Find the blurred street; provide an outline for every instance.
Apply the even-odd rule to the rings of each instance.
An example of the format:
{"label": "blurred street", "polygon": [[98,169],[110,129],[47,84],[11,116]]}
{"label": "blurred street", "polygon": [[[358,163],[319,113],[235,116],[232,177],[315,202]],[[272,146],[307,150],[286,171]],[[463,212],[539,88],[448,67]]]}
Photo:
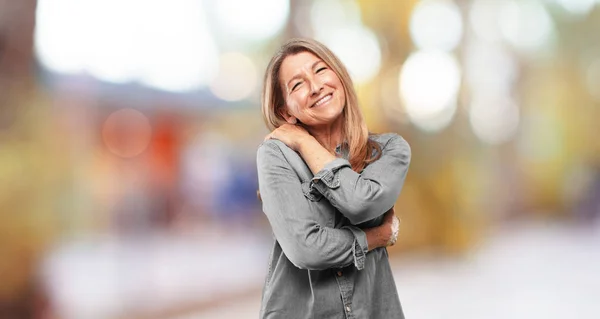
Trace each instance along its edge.
{"label": "blurred street", "polygon": [[[597,303],[600,292],[600,253],[600,220],[593,225],[572,225],[525,223],[514,227],[506,226],[496,230],[490,236],[488,241],[475,249],[468,255],[461,258],[441,257],[435,254],[415,253],[394,257],[391,262],[406,318],[419,319],[453,318],[470,319],[527,319],[531,318],[560,319],[565,318],[594,319],[600,317],[600,310]],[[242,298],[234,298],[201,314],[189,314],[176,319],[208,319],[212,318],[233,319],[255,318],[260,306],[260,294]]]}

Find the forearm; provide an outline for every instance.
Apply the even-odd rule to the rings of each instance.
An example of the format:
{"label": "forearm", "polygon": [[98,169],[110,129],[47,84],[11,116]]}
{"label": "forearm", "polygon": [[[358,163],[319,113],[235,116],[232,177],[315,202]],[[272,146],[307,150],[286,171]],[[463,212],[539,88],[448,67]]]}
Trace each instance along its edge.
{"label": "forearm", "polygon": [[317,270],[332,268],[340,268],[352,264],[355,260],[353,253],[353,247],[355,239],[350,231],[338,229],[324,229],[316,230],[305,238],[301,238],[307,233],[287,233],[282,231],[281,227],[275,226],[273,229],[275,236],[287,257],[295,266],[302,269]]}
{"label": "forearm", "polygon": [[382,247],[386,247],[390,239],[391,232],[387,229],[385,229],[384,225],[367,229],[364,230],[367,238],[368,248],[368,252],[376,248]]}
{"label": "forearm", "polygon": [[299,143],[297,150],[300,154],[302,158],[308,166],[314,175],[315,174],[320,171],[324,168],[326,164],[336,159],[336,156],[330,152],[324,147],[312,136],[308,136]]}
{"label": "forearm", "polygon": [[404,139],[399,138],[391,139],[382,150],[383,154],[378,160],[370,164],[360,173],[353,171],[347,159],[337,158],[325,164],[319,172],[314,175],[311,186],[328,199],[330,203],[334,206],[354,224],[359,224],[380,216],[396,202],[403,186],[410,161],[410,148]]}
{"label": "forearm", "polygon": [[321,269],[341,267],[354,263],[359,271],[364,265],[364,255],[368,249],[366,236],[364,232],[358,228],[340,229],[323,227],[315,217],[307,203],[297,176],[284,159],[276,141],[268,141],[258,149],[257,162],[259,185],[264,212],[269,220],[275,236],[289,260],[300,268],[311,269]]}
{"label": "forearm", "polygon": [[389,246],[394,245],[397,239],[399,228],[399,219],[395,215],[395,210],[393,207],[389,210],[388,210],[384,216],[383,221],[380,225],[375,227],[364,229],[364,232],[367,240],[368,252],[376,248]]}

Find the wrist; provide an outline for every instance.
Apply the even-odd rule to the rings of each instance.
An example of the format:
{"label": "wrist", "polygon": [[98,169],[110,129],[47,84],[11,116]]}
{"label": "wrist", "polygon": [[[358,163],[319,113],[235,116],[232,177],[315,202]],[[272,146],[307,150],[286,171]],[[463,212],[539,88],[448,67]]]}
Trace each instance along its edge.
{"label": "wrist", "polygon": [[310,147],[311,143],[315,142],[318,143],[315,138],[311,135],[307,134],[296,140],[294,148],[295,151],[300,153],[301,155],[305,153],[308,148]]}
{"label": "wrist", "polygon": [[370,251],[376,248],[389,246],[387,245],[392,235],[391,228],[389,224],[382,224],[382,225],[364,230],[367,238],[368,250]]}

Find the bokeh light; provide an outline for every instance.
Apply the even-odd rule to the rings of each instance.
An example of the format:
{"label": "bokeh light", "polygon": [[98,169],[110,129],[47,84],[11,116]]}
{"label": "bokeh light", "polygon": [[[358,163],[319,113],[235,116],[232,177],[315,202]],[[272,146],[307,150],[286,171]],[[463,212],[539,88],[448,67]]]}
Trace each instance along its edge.
{"label": "bokeh light", "polygon": [[586,86],[591,96],[598,102],[600,102],[600,58],[597,58],[591,63],[587,69],[586,80]]}
{"label": "bokeh light", "polygon": [[541,3],[530,0],[522,0],[520,1],[512,0],[503,1],[503,6],[500,13],[500,29],[503,36],[508,42],[518,50],[524,53],[532,53],[542,49],[549,45],[554,33],[554,24],[551,17],[545,8]]}
{"label": "bokeh light", "polygon": [[220,0],[211,3],[214,7],[217,20],[220,28],[224,30],[227,35],[236,37],[237,39],[251,41],[259,41],[267,39],[277,34],[285,25],[289,17],[290,7],[288,0],[257,0],[253,1],[239,0]]}
{"label": "bokeh light", "polygon": [[505,94],[511,90],[519,74],[519,69],[517,63],[511,54],[500,45],[486,42],[477,41],[473,41],[466,46],[464,64],[466,81],[473,90],[490,94]]}
{"label": "bokeh light", "polygon": [[365,83],[371,80],[374,76],[378,74],[381,64],[381,50],[379,42],[375,34],[368,28],[361,26],[354,26],[341,29],[337,29],[322,35],[320,40],[334,52],[346,66],[354,82],[358,84]]}
{"label": "bokeh light", "polygon": [[399,89],[401,99],[411,121],[418,127],[426,131],[434,132],[442,129],[450,123],[456,109],[456,100],[460,85],[461,73],[458,63],[453,56],[442,51],[419,51],[410,55],[404,64],[400,72]]}
{"label": "bokeh light", "polygon": [[[139,45],[134,46],[137,52],[136,61],[139,68],[138,72],[141,82],[159,89],[177,92],[191,91],[205,87],[216,75],[218,64],[218,49],[212,35],[209,30],[202,3],[194,0],[180,0],[172,4],[160,1],[146,2],[142,5],[144,14],[140,15],[138,6],[136,21],[140,21],[144,28],[140,35]],[[162,19],[163,23],[157,23],[155,19]]]}
{"label": "bokeh light", "polygon": [[256,89],[258,73],[253,61],[248,57],[240,53],[224,53],[220,58],[218,75],[210,85],[211,92],[224,101],[238,101],[248,97]]}
{"label": "bokeh light", "polygon": [[[87,10],[84,1],[76,1],[60,0],[56,1],[40,0],[37,5],[35,41],[38,58],[44,65],[58,72],[69,73],[74,73],[79,72],[84,69],[85,62],[82,58],[90,43],[85,28],[83,26]],[[80,12],[80,14],[68,15],[66,13],[67,7],[74,12]],[[72,27],[75,25],[79,27]]]}
{"label": "bokeh light", "polygon": [[593,8],[597,0],[554,0],[564,8],[568,12],[575,15],[585,15],[589,13]]}
{"label": "bokeh light", "polygon": [[[361,15],[360,8],[355,0],[324,0],[320,1],[314,1],[311,7],[310,16],[310,23],[317,37],[333,29],[342,28],[346,26],[355,26],[361,24]],[[305,21],[297,21],[298,24],[304,24],[307,22]],[[306,28],[302,25],[297,27],[300,29]]]}
{"label": "bokeh light", "polygon": [[516,104],[510,99],[504,95],[496,97],[481,94],[479,95],[474,95],[471,101],[469,112],[469,119],[471,127],[476,136],[482,141],[489,144],[500,144],[513,138],[517,131],[519,122],[519,110]]}
{"label": "bokeh light", "polygon": [[[183,0],[172,3],[160,1],[148,1],[134,0],[122,2],[117,0],[60,0],[54,1],[42,0],[38,2],[35,41],[37,54],[43,64],[51,70],[61,73],[75,74],[86,72],[99,79],[110,82],[119,83],[138,81],[152,87],[170,91],[188,91],[203,87],[215,76],[218,56],[218,52],[206,23],[202,3],[192,0]],[[130,18],[135,16],[135,23]]]}
{"label": "bokeh light", "polygon": [[463,31],[462,17],[459,8],[454,2],[447,0],[427,0],[418,2],[412,14],[410,22],[410,33],[413,40],[417,47],[421,49],[437,49],[450,51],[454,49],[459,43],[462,37]]}
{"label": "bokeh light", "polygon": [[[374,76],[378,74],[381,63],[381,48],[378,38],[372,30],[362,24],[360,7],[356,1],[325,0],[314,2],[311,8],[310,17],[311,26],[314,33],[314,37],[326,45],[337,55],[347,68],[353,80],[357,84],[369,82]],[[297,21],[301,23],[305,21]]]}
{"label": "bokeh light", "polygon": [[473,0],[470,5],[468,18],[471,28],[479,38],[490,42],[496,42],[501,40],[502,36],[500,30],[499,18],[503,5],[503,1],[489,0]]}
{"label": "bokeh light", "polygon": [[116,111],[109,115],[105,121],[102,128],[102,135],[104,143],[110,152],[121,157],[128,158],[134,157],[140,154],[148,147],[152,133],[152,131],[149,120],[144,114],[137,110],[129,108],[125,108]]}

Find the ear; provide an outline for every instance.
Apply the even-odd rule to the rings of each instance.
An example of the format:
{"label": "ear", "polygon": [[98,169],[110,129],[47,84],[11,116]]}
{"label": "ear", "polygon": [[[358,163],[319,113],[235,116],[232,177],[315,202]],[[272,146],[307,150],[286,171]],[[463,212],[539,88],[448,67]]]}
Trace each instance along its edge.
{"label": "ear", "polygon": [[286,107],[283,106],[278,109],[280,115],[284,118],[287,123],[294,125],[297,123],[297,118],[292,115],[288,112]]}

